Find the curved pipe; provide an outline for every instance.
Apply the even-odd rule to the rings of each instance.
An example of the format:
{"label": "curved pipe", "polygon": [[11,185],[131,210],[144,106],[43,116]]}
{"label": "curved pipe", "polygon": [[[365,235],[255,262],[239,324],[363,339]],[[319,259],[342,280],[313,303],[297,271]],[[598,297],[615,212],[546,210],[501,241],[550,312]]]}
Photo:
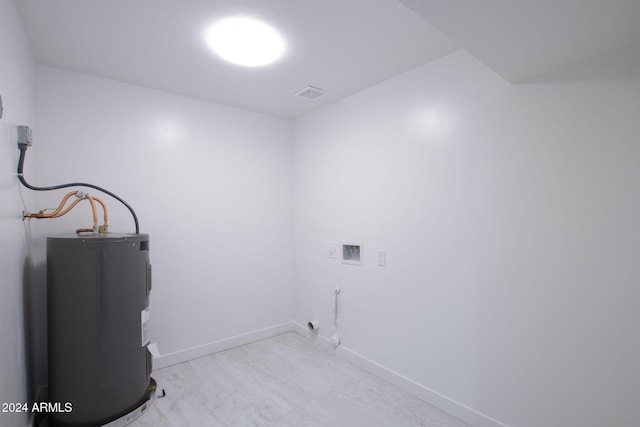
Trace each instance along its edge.
{"label": "curved pipe", "polygon": [[87,200],[89,200],[91,207],[92,211],[93,223],[93,228],[94,232],[98,233],[98,218],[96,204],[94,198],[90,195],[86,195]]}
{"label": "curved pipe", "polygon": [[82,201],[82,199],[76,199],[64,210],[54,215],[48,216],[44,216],[41,218],[57,218],[62,216],[66,214],[73,209],[76,205]]}
{"label": "curved pipe", "polygon": [[63,216],[76,206],[82,199],[77,199],[72,202],[67,208],[61,211],[60,212],[58,208],[57,210],[51,213],[26,214],[25,217],[33,218],[37,218],[41,219],[46,218],[57,218]]}
{"label": "curved pipe", "polygon": [[[60,204],[52,213],[25,214],[25,217],[42,219],[49,218],[58,218],[66,214],[74,208],[79,203],[86,198],[90,203],[92,211],[93,227],[92,231],[97,232],[99,229],[96,202],[100,203],[104,211],[104,221],[105,219],[104,229],[108,228],[108,213],[106,205],[101,199],[88,195],[79,195],[78,192],[71,192],[66,194]],[[79,198],[75,200],[63,210],[64,205],[70,197],[75,195]],[[84,231],[87,229],[81,229]]]}
{"label": "curved pipe", "polygon": [[48,215],[54,215],[58,213],[64,206],[69,198],[75,194],[75,192],[68,192],[64,197],[56,209]]}
{"label": "curved pipe", "polygon": [[93,195],[93,199],[101,205],[103,209],[103,225],[105,230],[108,229],[108,210],[106,205],[101,199],[94,196]]}

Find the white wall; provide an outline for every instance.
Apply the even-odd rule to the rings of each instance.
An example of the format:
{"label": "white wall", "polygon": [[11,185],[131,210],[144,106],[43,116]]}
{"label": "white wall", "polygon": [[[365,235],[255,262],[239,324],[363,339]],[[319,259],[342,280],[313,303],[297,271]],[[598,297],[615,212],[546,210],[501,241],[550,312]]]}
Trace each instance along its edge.
{"label": "white wall", "polygon": [[[423,396],[442,403],[439,393],[453,400],[453,413],[479,425],[507,425],[523,427],[638,425],[640,389],[640,340],[638,335],[640,290],[640,201],[638,194],[640,147],[640,81],[606,81],[510,86],[467,54],[458,52],[399,76],[297,120],[294,126],[294,160],[295,320],[302,324],[317,317],[324,338],[333,334],[331,304],[333,287],[341,286],[339,334],[344,348],[419,385]],[[364,244],[365,266],[347,266],[327,257],[327,247],[345,239],[360,240]],[[387,266],[376,266],[376,250],[387,250]]]}
{"label": "white wall", "polygon": [[[0,0],[0,92],[4,106],[4,114],[0,121],[0,276],[0,286],[2,290],[0,298],[0,402],[26,402],[29,397],[27,387],[25,343],[24,336],[25,332],[23,306],[29,308],[23,292],[27,290],[27,285],[30,260],[28,256],[30,249],[28,230],[21,221],[22,202],[20,197],[18,180],[15,173],[17,164],[16,125],[33,125],[33,106],[34,68],[30,52],[13,4],[10,0]],[[26,425],[27,419],[25,414],[0,413],[0,427]],[[25,200],[29,202],[29,195],[25,194]]]}
{"label": "white wall", "polygon": [[[38,68],[34,164],[27,165],[27,177],[39,186],[79,180],[97,183],[119,194],[137,209],[143,231],[151,234],[151,255],[154,266],[153,337],[163,353],[177,352],[287,322],[294,306],[296,322],[319,318],[323,336],[332,335],[330,304],[334,286],[342,287],[339,330],[343,347],[422,386],[426,398],[439,393],[453,400],[452,412],[479,425],[544,426],[632,426],[640,416],[634,397],[640,395],[638,320],[640,231],[634,221],[640,213],[637,195],[640,82],[624,81],[510,86],[465,53],[457,53],[397,77],[294,122],[295,158],[291,159],[291,124],[287,121],[160,92],[48,68]],[[21,209],[14,176],[8,173],[2,187],[2,259],[3,285],[0,361],[2,401],[24,397],[20,307],[21,265],[28,248],[17,212]],[[0,81],[6,106],[19,105],[20,116],[2,118],[2,162],[13,172],[16,153],[14,136],[8,135],[19,121],[30,124],[30,61],[20,31],[11,6],[8,25],[1,25],[2,40],[15,40],[22,57],[0,62]],[[364,241],[365,267],[348,266],[326,256],[327,247],[344,239]],[[67,218],[38,224],[41,264],[44,235],[69,232],[90,223],[86,206]],[[105,197],[111,210],[113,231],[133,230],[127,210]],[[36,209],[53,206],[64,192],[38,195]],[[387,267],[375,266],[375,250],[387,250]],[[291,258],[292,181],[295,259]],[[21,100],[7,101],[14,90]]]}
{"label": "white wall", "polygon": [[[151,261],[153,266],[152,315],[152,341],[157,342],[162,354],[174,353],[289,322],[291,318],[292,282],[291,146],[289,121],[157,91],[45,67],[38,67],[36,80],[38,129],[33,139],[39,150],[34,179],[39,186],[78,181],[94,183],[114,192],[133,206],[140,219],[141,232],[150,234]],[[74,232],[76,228],[92,225],[89,206],[79,206],[75,215],[39,224],[41,243],[46,235]],[[91,192],[107,201],[112,221],[110,231],[133,232],[133,222],[127,210],[109,197]],[[39,196],[40,208],[55,206],[66,190]]]}

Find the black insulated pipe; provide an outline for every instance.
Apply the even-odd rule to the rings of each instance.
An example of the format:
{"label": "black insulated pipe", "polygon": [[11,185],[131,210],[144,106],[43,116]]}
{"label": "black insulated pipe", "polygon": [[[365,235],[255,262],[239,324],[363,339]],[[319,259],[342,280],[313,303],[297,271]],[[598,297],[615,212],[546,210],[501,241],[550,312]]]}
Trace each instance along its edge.
{"label": "black insulated pipe", "polygon": [[18,178],[22,185],[29,189],[36,191],[47,191],[80,186],[92,188],[102,192],[112,197],[124,205],[130,212],[133,218],[135,225],[135,234],[139,234],[139,224],[137,216],[132,207],[121,198],[109,191],[101,187],[87,183],[71,183],[53,186],[43,187],[39,187],[33,186],[26,182],[23,175],[23,170],[25,157],[28,144],[24,143],[18,143],[20,154],[17,171]]}

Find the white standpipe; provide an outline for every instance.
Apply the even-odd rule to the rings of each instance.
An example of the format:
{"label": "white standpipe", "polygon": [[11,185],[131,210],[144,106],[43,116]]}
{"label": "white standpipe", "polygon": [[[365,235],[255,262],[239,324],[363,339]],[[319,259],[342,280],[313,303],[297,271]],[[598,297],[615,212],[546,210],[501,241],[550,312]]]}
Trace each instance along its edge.
{"label": "white standpipe", "polygon": [[331,338],[331,342],[334,347],[338,347],[340,344],[340,339],[337,333],[338,331],[339,318],[338,317],[338,296],[340,293],[340,288],[336,287],[334,290],[334,303],[333,307],[334,315],[334,325],[335,333]]}
{"label": "white standpipe", "polygon": [[338,318],[338,296],[340,293],[340,289],[341,288],[337,287],[334,290],[334,303],[333,307],[334,315],[334,323],[337,327],[339,321]]}

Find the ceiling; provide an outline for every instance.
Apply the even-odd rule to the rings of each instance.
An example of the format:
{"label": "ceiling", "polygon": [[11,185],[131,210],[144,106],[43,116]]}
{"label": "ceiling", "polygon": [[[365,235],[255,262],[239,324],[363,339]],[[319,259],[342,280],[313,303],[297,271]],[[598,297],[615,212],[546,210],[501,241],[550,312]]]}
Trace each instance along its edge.
{"label": "ceiling", "polygon": [[[35,60],[39,64],[97,76],[287,118],[293,118],[459,49],[463,48],[511,82],[581,78],[640,77],[640,0],[420,0],[24,0],[14,0]],[[267,21],[284,35],[288,44],[286,56],[271,65],[257,68],[237,66],[216,57],[208,49],[203,38],[204,29],[214,21],[235,14],[249,15]],[[309,85],[324,89],[328,94],[314,100],[298,97],[293,93]]]}
{"label": "ceiling", "polygon": [[404,4],[458,43],[462,47],[512,83],[535,81],[572,80],[590,78],[640,77],[640,0],[403,0],[399,1]]}
{"label": "ceiling", "polygon": [[[294,118],[320,106],[358,91],[455,50],[457,45],[410,10],[393,0],[54,0],[14,0],[36,63],[107,78],[288,118]],[[287,53],[282,59],[268,66],[255,68],[233,65],[217,57],[210,51],[203,38],[204,31],[212,22],[236,14],[244,14],[262,19],[280,31],[288,43]],[[293,94],[309,85],[324,89],[328,94],[313,101]]]}

